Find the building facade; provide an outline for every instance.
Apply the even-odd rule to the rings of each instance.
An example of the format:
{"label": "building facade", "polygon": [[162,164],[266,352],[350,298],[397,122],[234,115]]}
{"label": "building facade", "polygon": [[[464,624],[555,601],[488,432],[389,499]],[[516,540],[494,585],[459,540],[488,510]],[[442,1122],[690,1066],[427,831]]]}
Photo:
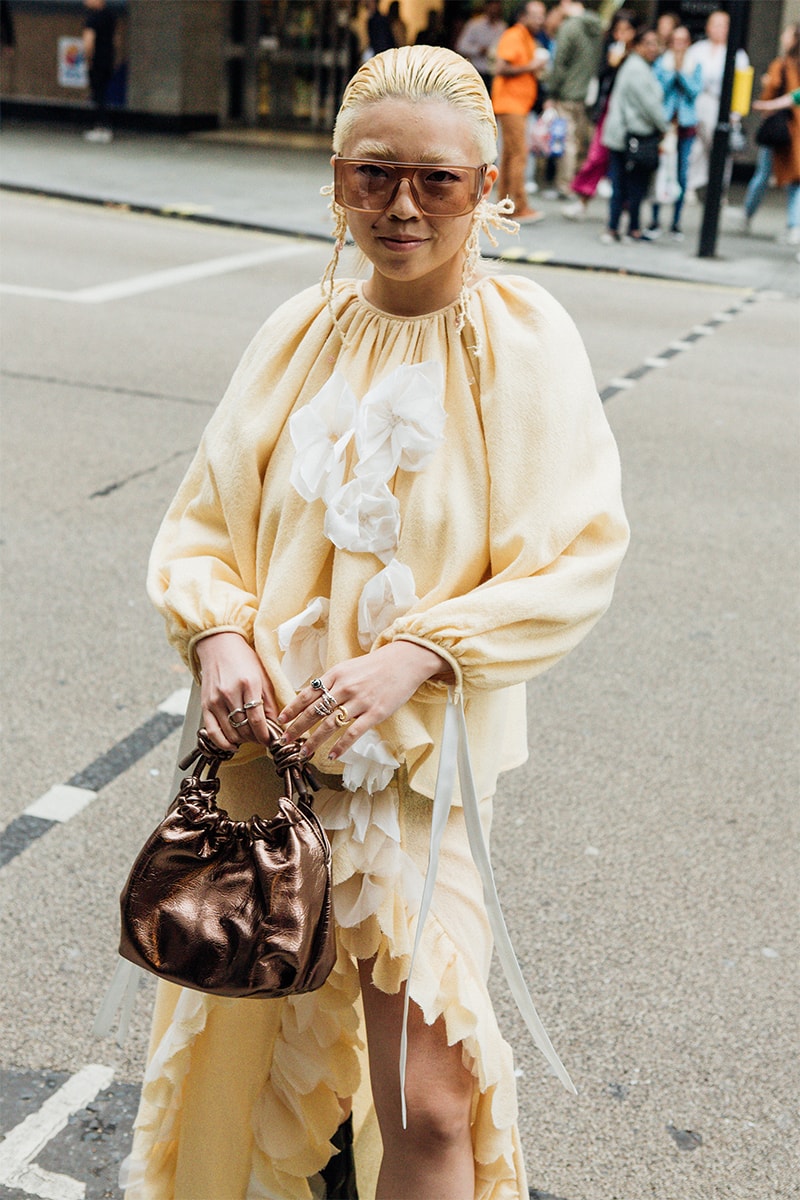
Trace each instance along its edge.
{"label": "building facade", "polygon": [[[367,44],[365,6],[356,0],[157,0],[107,0],[117,15],[117,68],[108,100],[117,110],[119,122],[164,129],[214,128],[235,125],[281,129],[330,131],[345,84],[359,64]],[[6,113],[27,112],[80,119],[89,102],[79,45],[85,10],[80,0],[6,0],[14,44],[4,46],[0,63],[0,93]],[[451,45],[473,8],[472,0],[400,0],[400,14],[408,41],[431,36]],[[776,54],[780,30],[788,20],[800,20],[800,0],[750,0],[746,45],[757,79]],[[644,21],[652,21],[663,11],[674,11],[699,36],[709,12],[728,3],[709,0],[626,0]],[[608,16],[618,4],[615,0],[604,0],[601,9]],[[509,18],[516,4],[507,4]]]}

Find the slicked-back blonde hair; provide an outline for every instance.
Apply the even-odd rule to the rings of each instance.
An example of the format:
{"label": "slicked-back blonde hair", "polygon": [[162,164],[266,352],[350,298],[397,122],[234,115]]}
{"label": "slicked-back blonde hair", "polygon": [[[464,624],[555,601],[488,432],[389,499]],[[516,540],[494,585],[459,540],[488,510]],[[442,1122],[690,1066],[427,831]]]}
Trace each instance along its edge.
{"label": "slicked-back blonde hair", "polygon": [[482,79],[470,62],[449,49],[422,45],[401,47],[377,55],[365,62],[351,79],[345,91],[334,128],[333,151],[341,155],[355,119],[364,105],[390,98],[398,98],[413,101],[442,100],[463,111],[473,125],[476,143],[483,163],[493,163],[497,152],[497,127],[489,96]]}
{"label": "slicked-back blonde hair", "polygon": [[[333,151],[342,154],[355,120],[367,106],[390,98],[414,101],[442,101],[461,111],[472,127],[478,152],[483,164],[493,164],[497,153],[497,127],[489,96],[480,75],[465,58],[445,48],[422,45],[401,47],[375,55],[362,65],[347,85],[334,128]],[[459,331],[469,322],[475,337],[475,353],[481,354],[480,338],[471,314],[470,286],[478,272],[480,261],[480,232],[485,232],[493,244],[497,246],[492,227],[516,233],[518,225],[508,219],[514,204],[505,198],[494,204],[482,198],[474,211],[471,230],[465,244],[465,254],[456,324]],[[347,233],[347,213],[332,197],[330,205],[334,220],[335,251],[321,278],[334,324],[339,325],[333,305],[333,279]],[[322,188],[323,194],[333,196],[333,185]]]}

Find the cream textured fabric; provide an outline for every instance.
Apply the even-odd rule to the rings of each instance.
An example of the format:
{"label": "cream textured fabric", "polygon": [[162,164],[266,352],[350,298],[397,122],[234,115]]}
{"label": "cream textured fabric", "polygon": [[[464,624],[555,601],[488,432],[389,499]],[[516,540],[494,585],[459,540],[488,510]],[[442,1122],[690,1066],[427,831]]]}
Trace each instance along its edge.
{"label": "cream textured fabric", "polygon": [[[463,695],[479,795],[493,795],[499,771],[520,764],[527,755],[523,682],[556,662],[579,642],[607,607],[628,536],[621,500],[617,454],[580,337],[566,313],[544,290],[526,279],[500,276],[484,278],[473,290],[472,309],[485,351],[475,358],[470,331],[455,332],[456,305],[423,317],[399,318],[378,311],[363,298],[360,285],[347,280],[335,286],[334,304],[345,347],[317,287],[282,306],[257,334],[238,368],[158,535],[149,572],[149,593],[166,618],[169,637],[197,674],[192,648],[198,638],[223,629],[239,630],[254,644],[283,704],[291,700],[299,678],[288,679],[279,634],[318,598],[330,601],[321,668],[363,652],[364,630],[359,631],[359,599],[390,558],[413,570],[415,602],[374,640],[376,645],[400,637],[428,644],[451,663]],[[335,548],[325,534],[326,499],[307,500],[291,482],[297,457],[288,418],[318,396],[336,371],[358,404],[397,368],[433,363],[443,371],[444,438],[420,470],[398,468],[387,484],[401,518],[396,546],[381,555]],[[380,743],[406,765],[413,790],[432,798],[445,702],[445,686],[428,682],[378,733]],[[352,437],[343,448],[342,484],[356,483],[357,448]],[[389,515],[385,494],[377,516]]]}

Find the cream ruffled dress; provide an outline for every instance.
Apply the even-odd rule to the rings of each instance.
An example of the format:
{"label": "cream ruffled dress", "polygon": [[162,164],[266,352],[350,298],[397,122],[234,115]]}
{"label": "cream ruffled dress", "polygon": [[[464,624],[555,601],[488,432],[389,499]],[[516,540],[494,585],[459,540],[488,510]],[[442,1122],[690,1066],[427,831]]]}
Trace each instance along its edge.
{"label": "cream ruffled dress", "polygon": [[[303,293],[269,318],[242,360],[158,535],[151,563],[149,591],[166,618],[170,638],[196,673],[195,644],[201,637],[223,630],[237,630],[255,646],[282,703],[326,667],[399,637],[436,649],[453,667],[476,769],[481,822],[488,837],[497,774],[525,759],[524,681],[571,650],[606,608],[627,540],[616,451],[579,336],[559,305],[527,279],[486,278],[472,290],[472,310],[484,351],[475,356],[473,331],[456,329],[456,306],[415,318],[394,317],[373,308],[353,281],[335,286],[336,325],[317,289]],[[425,870],[447,689],[428,683],[392,719],[363,737],[336,765],[319,756],[330,777],[315,803],[333,848],[338,961],[326,984],[313,994],[270,1001],[222,999],[161,983],[133,1150],[122,1171],[128,1200],[304,1200],[322,1195],[319,1177],[340,1119],[339,1099],[356,1095],[356,1150],[361,1200],[373,1197],[381,1146],[369,1095],[356,959],[375,959],[373,983],[390,994],[407,981]],[[475,1080],[472,1130],[478,1200],[518,1200],[528,1194],[517,1129],[512,1053],[499,1032],[487,988],[492,941],[458,795],[445,827],[436,886],[408,991],[429,1024],[441,1018]],[[221,802],[239,819],[270,810],[277,783],[257,747],[246,747],[222,771]]]}

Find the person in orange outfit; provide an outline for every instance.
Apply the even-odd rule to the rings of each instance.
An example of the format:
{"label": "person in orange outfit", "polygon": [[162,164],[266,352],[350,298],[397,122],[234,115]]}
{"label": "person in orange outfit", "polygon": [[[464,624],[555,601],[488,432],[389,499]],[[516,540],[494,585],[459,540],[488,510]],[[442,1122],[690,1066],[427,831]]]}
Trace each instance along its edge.
{"label": "person in orange outfit", "polygon": [[525,187],[525,172],[528,154],[526,127],[527,118],[536,101],[538,90],[538,77],[548,62],[549,54],[537,44],[536,35],[544,25],[546,10],[542,0],[528,0],[521,10],[516,23],[502,34],[496,47],[496,68],[492,91],[492,105],[502,133],[502,144],[498,185],[498,197],[510,196],[515,206],[515,219],[522,223],[531,223],[543,219],[544,214],[529,207]]}

